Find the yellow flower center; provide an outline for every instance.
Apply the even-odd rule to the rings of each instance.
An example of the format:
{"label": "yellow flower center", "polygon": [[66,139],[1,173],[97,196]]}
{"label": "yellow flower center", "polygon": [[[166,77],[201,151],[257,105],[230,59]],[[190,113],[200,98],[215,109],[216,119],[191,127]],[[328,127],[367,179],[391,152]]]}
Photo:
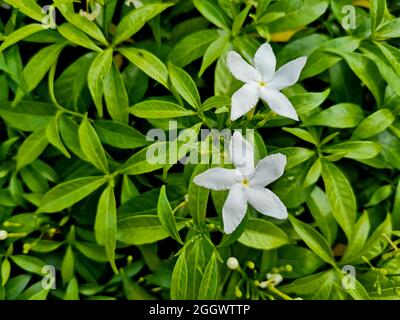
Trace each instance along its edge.
{"label": "yellow flower center", "polygon": [[249,185],[249,181],[246,177],[242,182],[243,186],[248,187]]}
{"label": "yellow flower center", "polygon": [[267,82],[263,81],[259,81],[259,83],[260,87],[264,87],[267,86]]}

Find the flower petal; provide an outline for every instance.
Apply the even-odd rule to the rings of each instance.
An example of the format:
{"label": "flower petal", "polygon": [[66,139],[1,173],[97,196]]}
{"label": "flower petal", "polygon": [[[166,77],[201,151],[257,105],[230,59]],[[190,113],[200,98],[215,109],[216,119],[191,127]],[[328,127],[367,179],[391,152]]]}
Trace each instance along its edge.
{"label": "flower petal", "polygon": [[231,120],[234,121],[242,116],[251,110],[257,103],[259,99],[258,86],[254,83],[246,83],[237,91],[233,94],[232,99]]}
{"label": "flower petal", "polygon": [[232,233],[238,226],[242,220],[246,213],[247,209],[247,203],[246,196],[243,185],[239,184],[235,184],[231,189],[225,202],[222,211],[223,215],[224,233],[228,234]]}
{"label": "flower petal", "polygon": [[308,57],[301,57],[296,59],[289,62],[278,69],[273,78],[269,83],[270,87],[274,89],[279,91],[287,87],[291,86],[297,82],[300,76],[301,72],[305,65]]}
{"label": "flower petal", "polygon": [[254,61],[256,69],[260,72],[262,76],[264,81],[269,81],[274,77],[276,65],[276,58],[271,46],[269,43],[266,43],[260,46],[260,47],[257,51],[254,58]]}
{"label": "flower petal", "polygon": [[235,184],[240,177],[236,169],[216,168],[211,168],[200,174],[194,177],[193,182],[198,185],[208,189],[215,190],[226,190],[231,188],[233,184]]}
{"label": "flower petal", "polygon": [[256,167],[254,176],[250,179],[250,185],[253,186],[263,187],[267,185],[276,180],[283,175],[284,171],[287,161],[286,156],[280,153],[267,156],[258,162]]}
{"label": "flower petal", "polygon": [[237,169],[238,169],[246,176],[252,175],[254,172],[254,149],[252,145],[245,139],[243,137],[239,131],[235,131],[230,141],[229,148],[230,158]]}
{"label": "flower petal", "polygon": [[262,80],[260,73],[252,66],[245,61],[237,52],[229,51],[227,57],[227,65],[234,77],[241,81],[245,82],[258,81]]}
{"label": "flower petal", "polygon": [[271,191],[265,188],[250,187],[246,189],[247,200],[251,206],[259,212],[264,215],[270,216],[279,219],[286,219],[288,216],[287,210],[285,206],[279,198]]}
{"label": "flower petal", "polygon": [[260,88],[259,92],[261,97],[269,106],[273,111],[282,116],[298,121],[299,119],[296,111],[291,103],[283,94],[278,91],[272,90],[268,88]]}

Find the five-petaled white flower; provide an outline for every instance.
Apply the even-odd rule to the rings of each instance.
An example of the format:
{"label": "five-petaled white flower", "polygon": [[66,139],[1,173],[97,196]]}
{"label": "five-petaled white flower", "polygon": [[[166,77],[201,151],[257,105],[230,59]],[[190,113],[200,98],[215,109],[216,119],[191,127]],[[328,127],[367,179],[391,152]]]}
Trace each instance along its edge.
{"label": "five-petaled white flower", "polygon": [[299,120],[296,111],[291,102],[279,91],[294,84],[298,81],[300,74],[306,63],[308,57],[301,57],[291,61],[284,65],[275,72],[276,64],[276,58],[271,46],[265,42],[257,51],[254,58],[254,67],[249,64],[237,53],[233,51],[228,52],[227,63],[229,69],[236,79],[246,83],[240,89],[233,94],[232,99],[231,120],[234,121],[250,111],[256,105],[260,98],[266,102],[273,111],[282,116],[290,118],[294,120]]}
{"label": "five-petaled white flower", "polygon": [[240,133],[236,131],[232,137],[229,146],[229,151],[231,159],[236,169],[219,168],[212,168],[194,177],[194,183],[205,188],[213,190],[230,190],[223,207],[223,220],[225,233],[230,234],[235,230],[242,220],[246,213],[248,203],[259,212],[265,215],[280,219],[286,219],[288,215],[286,208],[279,198],[271,191],[264,187],[279,178],[283,174],[286,163],[286,157],[280,153],[267,156],[258,162],[256,168],[254,165],[254,150],[252,145],[242,137]]}

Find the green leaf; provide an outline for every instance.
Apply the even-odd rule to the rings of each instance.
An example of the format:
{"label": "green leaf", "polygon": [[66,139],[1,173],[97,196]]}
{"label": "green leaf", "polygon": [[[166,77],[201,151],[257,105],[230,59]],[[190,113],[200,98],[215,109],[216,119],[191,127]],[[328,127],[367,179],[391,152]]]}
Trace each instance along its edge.
{"label": "green leaf", "polygon": [[384,16],[385,11],[386,7],[386,0],[371,0],[370,6],[371,6],[370,14],[371,24],[371,29],[373,34],[374,34],[376,29],[380,24]]}
{"label": "green leaf", "polygon": [[329,245],[326,241],[314,228],[307,224],[289,215],[289,219],[293,226],[295,231],[313,252],[318,255],[321,259],[330,264],[334,266],[335,262]]}
{"label": "green leaf", "polygon": [[5,258],[2,263],[1,266],[1,285],[4,286],[7,282],[9,278],[11,270],[11,265],[8,258]]}
{"label": "green leaf", "polygon": [[262,219],[254,218],[249,218],[249,220],[244,231],[238,240],[242,244],[249,247],[261,250],[269,250],[277,248],[289,243],[289,240],[286,234],[279,228],[272,223]]}
{"label": "green leaf", "polygon": [[125,124],[128,124],[129,112],[129,100],[128,96],[124,82],[123,76],[114,64],[113,64],[110,70],[104,79],[104,95],[108,112],[113,120],[118,121]]}
{"label": "green leaf", "polygon": [[86,18],[74,12],[73,3],[64,4],[58,2],[57,7],[68,22],[75,26],[95,39],[105,46],[109,46],[108,42],[100,29],[94,22],[90,21]]}
{"label": "green leaf", "polygon": [[396,38],[400,37],[400,17],[396,19],[392,20],[380,26],[376,31],[375,39],[378,40],[384,40],[392,38]]}
{"label": "green leaf", "polygon": [[202,224],[205,222],[207,206],[209,194],[210,193],[209,189],[206,189],[197,185],[193,181],[194,177],[207,170],[209,165],[203,164],[198,164],[194,170],[189,184],[188,193],[188,205],[189,211],[194,221],[198,225]]}
{"label": "green leaf", "polygon": [[167,68],[161,60],[157,57],[151,53],[143,49],[135,48],[121,48],[117,50],[126,57],[129,61],[146,74],[150,77],[163,85],[164,87],[169,88],[168,81],[168,72]]}
{"label": "green leaf", "polygon": [[365,207],[375,206],[376,205],[387,199],[392,193],[392,186],[390,185],[386,185],[380,187],[374,192],[369,200],[365,205]]}
{"label": "green leaf", "polygon": [[158,216],[161,223],[165,230],[173,238],[180,243],[183,244],[183,243],[179,234],[178,231],[173,211],[166,195],[165,186],[162,186],[159,197],[157,207]]}
{"label": "green leaf", "polygon": [[98,205],[94,229],[95,233],[96,240],[98,244],[104,246],[109,261],[115,273],[119,273],[115,263],[116,236],[117,234],[117,221],[116,204],[113,185],[110,182],[100,197]]}
{"label": "green leaf", "polygon": [[149,144],[144,135],[137,130],[127,125],[118,122],[107,120],[98,120],[94,122],[95,131],[98,135],[100,140],[104,143],[117,148],[124,149],[132,149],[144,146]]}
{"label": "green leaf", "polygon": [[337,224],[335,219],[333,215],[326,195],[322,189],[316,186],[310,195],[306,202],[311,214],[313,217],[322,233],[327,240],[329,244],[333,243],[336,237],[337,233]]}
{"label": "green leaf", "polygon": [[65,23],[60,26],[57,29],[64,38],[65,38],[74,44],[76,44],[83,47],[91,50],[100,52],[102,49],[92,42],[92,40],[82,31],[81,30],[70,23]]}
{"label": "green leaf", "polygon": [[395,119],[392,113],[389,109],[380,109],[370,115],[362,121],[354,131],[352,136],[352,140],[361,139],[366,139],[375,135],[385,130],[393,123]]}
{"label": "green leaf", "polygon": [[230,44],[230,38],[229,34],[227,34],[219,37],[210,44],[204,54],[201,67],[198,76],[201,77],[207,68],[213,63],[226,51]]}
{"label": "green leaf", "polygon": [[368,238],[369,233],[370,229],[370,223],[369,218],[367,213],[363,213],[357,221],[355,225],[347,246],[341,260],[342,265],[343,264],[357,254],[363,247]]}
{"label": "green leaf", "polygon": [[197,114],[194,111],[186,109],[177,104],[170,102],[162,100],[146,100],[135,105],[130,108],[130,113],[140,118],[153,119],[171,118],[188,116]]}
{"label": "green leaf", "polygon": [[218,263],[217,259],[216,252],[214,251],[205,269],[202,280],[200,285],[198,299],[201,300],[212,300],[216,298],[217,292],[219,288],[219,272]]}
{"label": "green leaf", "polygon": [[74,276],[69,282],[66,289],[64,297],[64,300],[79,300],[79,285],[77,280]]}
{"label": "green leaf", "polygon": [[218,27],[227,31],[230,29],[231,22],[229,18],[215,1],[205,0],[194,0],[193,2],[195,6],[203,16],[211,22]]}
{"label": "green leaf", "polygon": [[20,101],[25,94],[30,92],[37,87],[37,86],[41,81],[52,66],[54,64],[55,64],[62,50],[66,46],[65,42],[48,46],[38,51],[29,61],[24,68],[23,72],[23,76],[26,84],[26,93],[20,87],[17,92],[15,97],[14,104],[15,105]]}
{"label": "green leaf", "polygon": [[[164,239],[170,236],[165,230],[159,219],[157,215],[137,215],[133,216],[124,217],[118,220],[118,228],[117,239],[122,242],[129,244],[140,245],[156,242],[163,239]],[[177,227],[178,231],[185,226],[184,222],[178,222]]]}
{"label": "green leaf", "polygon": [[332,208],[332,212],[338,223],[350,239],[352,232],[354,226],[357,208],[356,199],[352,188],[347,178],[337,166],[327,161],[323,161],[322,164],[323,165],[322,176],[330,206]]}
{"label": "green leaf", "polygon": [[314,137],[313,135],[312,135],[306,130],[299,128],[283,128],[283,130],[292,134],[299,138],[312,144],[317,145],[318,143]]}
{"label": "green leaf", "polygon": [[48,124],[46,128],[46,136],[49,142],[60,151],[68,158],[72,158],[71,157],[69,153],[66,149],[60,137],[58,125],[58,113]]}
{"label": "green leaf", "polygon": [[94,60],[91,65],[87,76],[88,86],[94,102],[100,117],[102,117],[103,113],[103,105],[102,101],[103,93],[103,81],[105,77],[110,71],[112,65],[113,49],[109,48],[99,53]]}
{"label": "green leaf", "polygon": [[23,131],[34,132],[41,129],[46,126],[53,117],[56,111],[54,107],[50,104],[32,101],[21,101],[16,108],[12,107],[10,102],[2,102],[0,105],[0,116],[12,126],[17,129]]}
{"label": "green leaf", "polygon": [[91,163],[102,172],[107,173],[109,172],[108,162],[103,148],[94,128],[91,125],[86,115],[83,119],[79,128],[79,140],[81,148],[84,154],[89,161]]}
{"label": "green leaf", "polygon": [[349,103],[341,103],[328,108],[322,111],[316,115],[309,119],[304,122],[304,126],[323,126],[335,128],[351,128],[357,126],[364,118],[362,109],[357,105]]}
{"label": "green leaf", "polygon": [[172,300],[181,300],[185,299],[187,295],[188,285],[188,269],[185,255],[185,251],[182,251],[178,258],[172,273],[171,285],[171,289],[170,294]]}
{"label": "green leaf", "polygon": [[345,141],[347,142],[340,143],[333,145],[324,147],[322,151],[329,153],[338,154],[343,156],[347,158],[358,160],[369,159],[374,157],[378,155],[381,150],[381,146],[378,143],[370,141]]}
{"label": "green leaf", "polygon": [[42,9],[36,1],[30,0],[5,0],[5,2],[22,12],[24,14],[33,19],[37,21],[42,22],[44,15],[42,12]]}
{"label": "green leaf", "polygon": [[44,30],[43,25],[39,24],[29,24],[18,29],[6,37],[4,41],[0,46],[0,53],[6,49],[7,48],[11,46],[33,34]]}
{"label": "green leaf", "polygon": [[125,271],[122,268],[121,273],[122,275],[124,292],[128,300],[155,300],[155,297],[148,293],[147,290],[135,282],[134,282],[130,279],[129,278]]}
{"label": "green leaf", "polygon": [[170,77],[172,84],[179,94],[194,108],[198,110],[201,105],[200,96],[198,91],[196,85],[190,76],[182,69],[176,66],[169,62],[168,66]]}
{"label": "green leaf", "polygon": [[69,207],[81,200],[96,190],[107,181],[107,177],[100,176],[98,177],[87,177],[79,178],[72,180],[64,182],[56,186],[45,194],[43,198],[40,206],[37,212],[46,212],[48,213],[57,212]]}
{"label": "green leaf", "polygon": [[66,251],[62,260],[61,269],[61,273],[62,279],[64,284],[66,284],[74,277],[75,273],[75,258],[73,250],[71,245],[69,245],[66,250]]}
{"label": "green leaf", "polygon": [[315,155],[315,152],[312,150],[307,148],[297,147],[288,147],[286,148],[278,149],[276,152],[284,154],[287,158],[287,163],[285,167],[286,171],[297,166],[302,163],[303,163]]}
{"label": "green leaf", "polygon": [[173,5],[172,3],[157,3],[153,4],[147,4],[140,7],[131,11],[121,20],[116,29],[115,34],[113,40],[113,47],[120,43],[130,38],[145,25],[145,23],[153,18],[169,7]]}
{"label": "green leaf", "polygon": [[47,146],[49,142],[46,136],[45,129],[40,129],[29,136],[22,144],[18,149],[17,158],[17,171],[35,160],[40,156]]}
{"label": "green leaf", "polygon": [[400,179],[399,182],[397,184],[396,193],[395,191],[395,196],[392,213],[393,225],[393,229],[397,230],[400,225]]}
{"label": "green leaf", "polygon": [[215,30],[202,30],[197,32],[190,34],[181,40],[171,51],[168,56],[169,60],[176,65],[182,68],[199,58],[203,57],[208,47],[212,42],[218,38],[218,32]]}
{"label": "green leaf", "polygon": [[374,96],[378,104],[382,104],[383,100],[382,94],[383,90],[383,85],[378,68],[374,63],[363,55],[358,53],[339,53],[346,61],[351,69],[361,80],[364,83]]}
{"label": "green leaf", "polygon": [[12,255],[10,258],[17,266],[26,271],[42,276],[42,269],[45,265],[45,263],[40,259],[32,256],[20,255]]}

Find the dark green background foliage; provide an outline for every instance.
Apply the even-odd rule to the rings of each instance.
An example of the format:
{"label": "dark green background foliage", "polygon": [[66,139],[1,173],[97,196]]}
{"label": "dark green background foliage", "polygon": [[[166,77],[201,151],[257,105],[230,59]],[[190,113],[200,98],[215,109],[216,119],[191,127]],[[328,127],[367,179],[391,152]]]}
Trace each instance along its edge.
{"label": "dark green background foliage", "polygon": [[[137,9],[115,0],[97,1],[104,8],[93,22],[79,15],[79,10],[95,10],[96,0],[88,4],[63,0],[54,1],[57,29],[43,29],[41,7],[52,1],[1,0],[0,18],[0,229],[8,231],[8,238],[0,242],[0,299],[286,299],[299,297],[306,299],[398,299],[400,288],[400,250],[396,247],[400,237],[400,49],[400,1],[355,1],[356,28],[347,30],[341,24],[350,18],[343,7],[352,4],[352,0],[173,0],[169,1],[142,0],[143,6]],[[192,177],[207,169],[207,165],[157,165],[146,163],[146,133],[153,128],[167,130],[170,119],[177,120],[178,128],[257,128],[255,143],[257,160],[278,150],[289,158],[285,173],[271,188],[289,209],[289,220],[280,221],[265,217],[250,209],[240,227],[229,236],[223,234],[221,212],[226,193],[205,190],[192,183]],[[253,116],[244,117],[233,123],[229,122],[230,97],[242,84],[230,75],[226,65],[226,52],[233,49],[250,61],[259,45],[271,42],[280,65],[300,56],[309,56],[299,83],[283,91],[296,108],[301,121],[297,122],[273,114],[260,102]],[[56,270],[56,290],[42,288],[43,265],[53,265]],[[355,286],[347,290],[341,285],[344,265],[354,266],[356,274]],[[284,281],[276,286],[259,287],[269,273],[280,273]],[[232,255],[239,260],[241,271],[227,269],[226,261]]]}

